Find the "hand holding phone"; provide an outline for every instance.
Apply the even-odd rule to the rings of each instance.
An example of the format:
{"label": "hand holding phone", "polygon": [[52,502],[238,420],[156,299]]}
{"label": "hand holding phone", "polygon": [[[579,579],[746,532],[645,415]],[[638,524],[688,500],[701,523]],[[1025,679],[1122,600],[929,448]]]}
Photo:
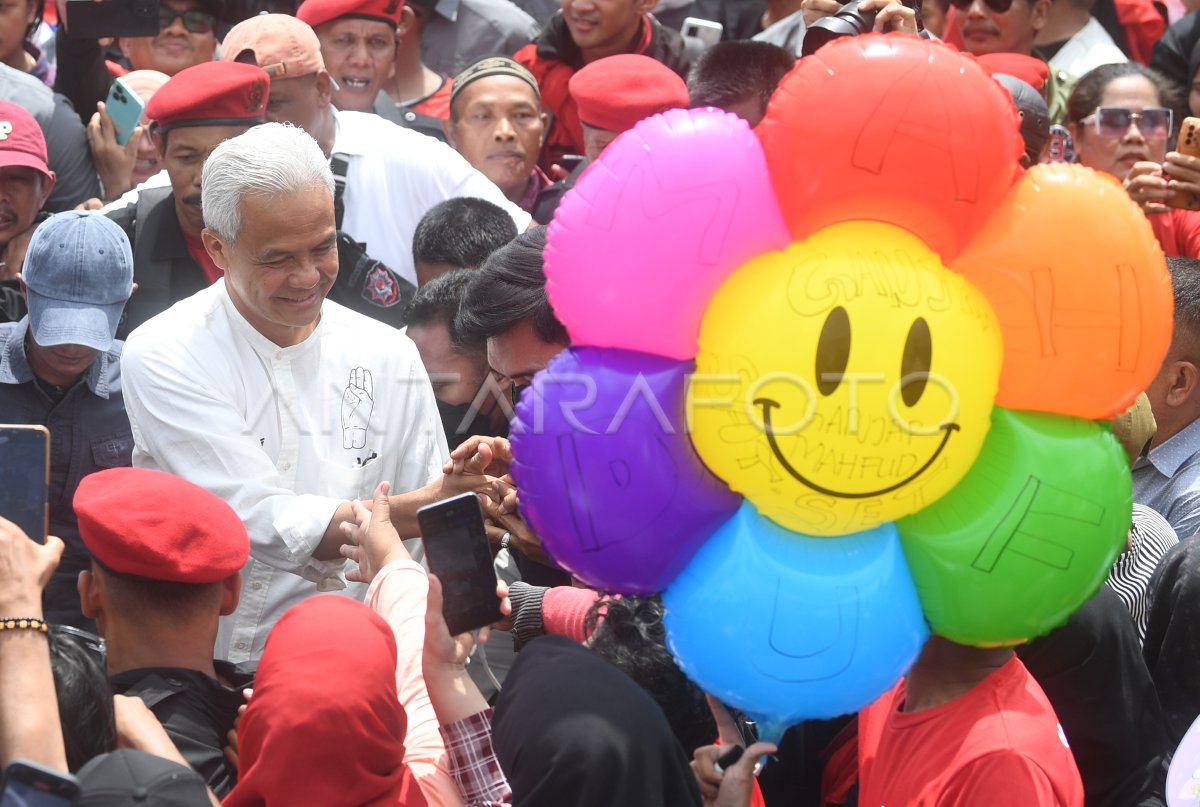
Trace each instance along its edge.
{"label": "hand holding phone", "polygon": [[[1175,151],[1188,157],[1200,158],[1200,118],[1188,117],[1182,123]],[[1170,207],[1191,210],[1200,210],[1200,193],[1190,190],[1176,189],[1172,196],[1165,200],[1165,204]],[[1164,172],[1170,180],[1172,171],[1172,164],[1169,160],[1164,166]],[[1180,167],[1175,168],[1176,179],[1179,179]]]}
{"label": "hand holding phone", "polygon": [[430,570],[439,578],[444,595],[442,613],[451,636],[498,622],[503,618],[496,592],[497,583],[491,551],[478,498],[474,493],[465,493],[419,509],[417,517]]}
{"label": "hand holding phone", "polygon": [[128,86],[122,78],[118,77],[113,81],[104,109],[112,123],[117,144],[123,147],[128,144],[136,128],[140,124],[146,105],[139,95]]}

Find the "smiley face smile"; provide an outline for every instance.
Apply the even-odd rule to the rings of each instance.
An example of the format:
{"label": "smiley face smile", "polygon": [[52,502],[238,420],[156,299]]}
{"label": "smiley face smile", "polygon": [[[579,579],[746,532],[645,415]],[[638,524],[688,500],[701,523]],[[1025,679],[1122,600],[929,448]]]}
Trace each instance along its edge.
{"label": "smiley face smile", "polygon": [[887,487],[871,491],[854,493],[834,490],[819,484],[807,478],[792,466],[784,456],[776,440],[771,423],[771,410],[781,407],[779,403],[767,398],[756,398],[754,404],[762,409],[763,424],[768,443],[774,456],[787,473],[802,484],[819,493],[845,499],[867,499],[886,494],[901,488],[915,480],[934,463],[947,444],[952,433],[960,430],[960,426],[953,422],[945,424],[938,429],[943,432],[942,438],[934,452],[923,465],[907,477]]}

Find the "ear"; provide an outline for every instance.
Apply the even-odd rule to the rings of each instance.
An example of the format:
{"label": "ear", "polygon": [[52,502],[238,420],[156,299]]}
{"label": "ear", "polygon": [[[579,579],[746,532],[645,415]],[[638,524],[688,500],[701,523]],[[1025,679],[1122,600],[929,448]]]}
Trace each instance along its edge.
{"label": "ear", "polygon": [[413,28],[416,24],[416,16],[411,8],[406,3],[401,12],[396,32],[398,38],[406,36]]}
{"label": "ear", "polygon": [[331,102],[333,89],[331,76],[327,70],[323,69],[316,74],[315,89],[322,109],[328,106]]}
{"label": "ear", "polygon": [[126,59],[129,59],[130,55],[128,38],[122,37],[117,37],[116,42],[118,48]]}
{"label": "ear", "polygon": [[240,570],[232,576],[224,580],[222,584],[223,588],[220,606],[220,616],[226,616],[231,615],[236,610],[240,597],[240,593],[242,585],[242,578]]}
{"label": "ear", "polygon": [[43,190],[42,197],[39,204],[39,210],[43,207],[50,196],[56,184],[56,173],[52,171],[48,175],[43,182]]}
{"label": "ear", "polygon": [[103,599],[101,593],[102,585],[97,576],[90,571],[84,570],[79,573],[77,580],[77,590],[79,594],[82,613],[90,619],[96,619],[103,612],[102,603]]}
{"label": "ear", "polygon": [[441,120],[441,124],[443,131],[447,138],[449,145],[457,151],[458,147],[457,139],[455,133],[454,123],[453,125],[451,118],[448,117]]}
{"label": "ear", "polygon": [[227,272],[231,262],[230,257],[231,249],[216,232],[206,227],[201,231],[201,238],[206,250],[213,261],[223,272]]}
{"label": "ear", "polygon": [[165,150],[166,146],[162,131],[155,127],[149,129],[149,135],[155,150],[161,157],[165,157]]}
{"label": "ear", "polygon": [[657,0],[637,0],[637,8],[640,14],[650,13],[657,4]]}
{"label": "ear", "polygon": [[1200,386],[1200,372],[1192,362],[1180,359],[1171,362],[1166,370],[1166,379],[1165,402],[1172,407],[1180,407],[1186,405]]}
{"label": "ear", "polygon": [[1051,0],[1034,0],[1031,11],[1031,26],[1035,32],[1041,30],[1046,24],[1049,18],[1051,10]]}
{"label": "ear", "polygon": [[548,114],[544,112],[539,115],[542,123],[542,130],[539,139],[539,146],[544,146],[550,129],[550,122]]}

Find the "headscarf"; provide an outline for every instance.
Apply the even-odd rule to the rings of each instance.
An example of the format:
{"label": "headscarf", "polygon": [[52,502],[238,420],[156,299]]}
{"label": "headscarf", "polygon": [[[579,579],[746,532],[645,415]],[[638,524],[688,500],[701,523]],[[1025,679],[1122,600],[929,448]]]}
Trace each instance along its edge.
{"label": "headscarf", "polygon": [[407,718],[395,691],[397,650],[393,634],[385,621],[361,603],[338,595],[316,595],[289,609],[270,632],[256,676],[253,698],[239,724],[239,782],[222,804],[229,806],[276,805],[283,807],[306,804],[328,807],[377,805],[426,807],[427,803],[409,769],[403,763]]}
{"label": "headscarf", "polygon": [[581,645],[561,636],[544,636],[533,641],[519,654],[496,705],[493,722],[493,740],[499,761],[511,785],[515,807],[609,807],[616,804],[643,807],[695,807],[701,803],[698,786],[688,760],[658,705],[629,677]]}

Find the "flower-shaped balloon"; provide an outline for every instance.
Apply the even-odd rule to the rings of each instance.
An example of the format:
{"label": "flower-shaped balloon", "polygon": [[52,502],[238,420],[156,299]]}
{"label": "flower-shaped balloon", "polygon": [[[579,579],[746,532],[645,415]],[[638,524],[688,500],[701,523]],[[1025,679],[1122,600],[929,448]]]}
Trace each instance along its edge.
{"label": "flower-shaped balloon", "polygon": [[522,509],[557,562],[593,586],[628,593],[664,592],[670,649],[694,681],[765,723],[770,736],[795,721],[859,710],[903,675],[931,631],[961,643],[1015,644],[1057,626],[1100,586],[1130,527],[1131,485],[1126,456],[1103,422],[1128,406],[1153,377],[1169,343],[1173,303],[1164,259],[1147,221],[1118,184],[1081,166],[1040,166],[1022,173],[1017,115],[1008,94],[967,57],[937,43],[896,35],[866,35],[829,44],[785,77],[756,133],[732,115],[712,110],[674,111],[648,119],[616,140],[564,200],[549,230],[545,262],[550,300],[574,341],[535,381],[514,425],[514,473],[522,491]]}

